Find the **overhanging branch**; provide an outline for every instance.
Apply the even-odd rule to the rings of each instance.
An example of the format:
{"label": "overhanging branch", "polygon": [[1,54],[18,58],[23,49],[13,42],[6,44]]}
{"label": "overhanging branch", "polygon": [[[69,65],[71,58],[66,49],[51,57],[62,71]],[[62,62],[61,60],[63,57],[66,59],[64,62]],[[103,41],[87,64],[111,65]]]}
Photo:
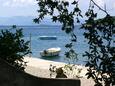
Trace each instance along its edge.
{"label": "overhanging branch", "polygon": [[99,5],[94,2],[94,0],[91,0],[96,7],[97,5],[97,7],[108,15],[109,15],[107,11],[101,8]]}

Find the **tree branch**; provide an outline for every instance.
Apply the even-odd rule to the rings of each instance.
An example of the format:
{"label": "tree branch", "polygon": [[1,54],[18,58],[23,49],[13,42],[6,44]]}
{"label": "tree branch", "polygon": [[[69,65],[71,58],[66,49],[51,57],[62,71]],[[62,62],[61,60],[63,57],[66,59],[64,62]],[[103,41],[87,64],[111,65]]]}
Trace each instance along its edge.
{"label": "tree branch", "polygon": [[99,5],[94,2],[94,0],[91,0],[96,7],[97,5],[97,7],[108,15],[109,15],[107,11],[101,8]]}

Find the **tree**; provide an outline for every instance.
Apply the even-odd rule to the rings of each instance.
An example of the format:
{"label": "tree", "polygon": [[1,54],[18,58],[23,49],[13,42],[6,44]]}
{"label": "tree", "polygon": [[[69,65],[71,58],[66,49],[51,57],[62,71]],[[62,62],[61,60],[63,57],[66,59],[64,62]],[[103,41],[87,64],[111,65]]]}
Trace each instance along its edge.
{"label": "tree", "polygon": [[[85,15],[86,15],[87,19],[84,24],[80,25],[82,26],[81,28],[87,31],[83,32],[85,37],[88,41],[89,47],[89,51],[86,51],[84,57],[85,55],[88,59],[86,66],[89,67],[88,72],[86,75],[89,77],[87,78],[93,78],[95,82],[95,86],[100,86],[105,85],[103,86],[109,86],[115,82],[115,46],[114,48],[115,42],[115,18],[109,14],[108,13],[107,11],[103,9],[99,6],[92,0],[90,0],[89,8]],[[49,15],[50,15],[53,22],[60,22],[62,25],[62,30],[64,31],[71,36],[71,43],[70,43],[65,46],[71,50],[65,54],[67,58],[68,57],[74,57],[72,56],[76,54],[70,54],[72,53],[74,52],[73,48],[72,50],[73,42],[76,42],[76,36],[74,33],[74,27],[75,20],[76,18],[78,24],[80,22],[78,17],[84,17],[81,15],[81,11],[78,6],[78,1],[75,1],[75,0],[71,3],[67,2],[69,1],[51,0],[37,0],[38,2],[39,9],[38,11],[39,15],[38,18],[34,19],[35,22],[38,23],[42,20],[43,20],[44,16]],[[94,8],[96,7],[100,9],[100,10],[106,14],[106,16],[105,17],[101,19],[97,19],[97,14]],[[71,5],[75,6],[74,7],[71,11],[67,8]],[[57,15],[54,13],[57,12]],[[104,84],[103,83],[104,81]]]}
{"label": "tree", "polygon": [[[39,8],[38,12],[39,14],[38,18],[35,18],[34,21],[35,23],[39,23],[46,15],[50,15],[53,22],[60,22],[62,25],[62,30],[66,32],[67,34],[71,36],[71,38],[70,43],[66,44],[65,47],[68,48],[69,52],[68,50],[65,54],[67,58],[72,60],[73,58],[73,60],[77,59],[77,53],[73,50],[72,46],[73,47],[74,42],[78,41],[77,40],[77,38],[75,34],[74,33],[74,28],[75,18],[77,19],[77,23],[81,22],[79,21],[79,17],[82,17],[81,12],[81,11],[78,6],[78,2],[74,1],[74,2],[70,4],[70,3],[66,1],[54,0],[55,1],[51,0],[38,0],[40,1],[36,0],[38,1]],[[72,5],[76,7],[72,10],[74,11],[70,11],[70,13],[68,8],[71,4]],[[57,12],[57,14],[54,13]]]}
{"label": "tree", "polygon": [[23,37],[22,29],[16,29],[16,25],[15,27],[14,25],[12,29],[5,29],[1,30],[0,35],[0,58],[6,61],[15,67],[21,70],[25,70],[24,69],[26,62],[24,62],[23,57],[29,53],[30,53],[29,47],[28,44],[30,42],[26,41],[28,42],[23,41],[25,40],[21,37]]}
{"label": "tree", "polygon": [[[87,31],[84,34],[85,37],[88,41],[89,47],[89,51],[86,51],[84,56],[87,56],[88,58],[88,60],[86,66],[88,66],[89,67],[88,72],[86,75],[88,75],[88,78],[93,78],[96,84],[94,85],[96,86],[100,86],[104,85],[105,86],[109,86],[115,84],[115,19],[114,17],[109,15],[106,10],[105,10],[101,8],[92,0],[90,2],[89,10],[86,12],[86,16],[89,18],[85,21],[87,22],[81,27]],[[104,18],[100,19],[96,19],[97,17],[97,13],[94,12],[94,7],[96,6],[106,14],[106,16]]]}

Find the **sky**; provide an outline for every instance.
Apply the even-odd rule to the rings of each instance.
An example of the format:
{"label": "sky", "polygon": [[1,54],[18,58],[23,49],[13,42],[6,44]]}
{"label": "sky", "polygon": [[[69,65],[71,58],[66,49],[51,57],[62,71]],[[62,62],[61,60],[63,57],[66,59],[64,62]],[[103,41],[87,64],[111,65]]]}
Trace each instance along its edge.
{"label": "sky", "polygon": [[[37,10],[38,8],[36,0],[0,0],[0,17],[5,17],[20,16],[37,16]],[[104,6],[105,3],[106,5],[107,10],[110,14],[115,15],[115,0],[94,0],[97,4],[103,8]],[[87,10],[88,8],[89,0],[79,0],[80,7],[83,11],[83,12]],[[99,9],[98,12],[100,12]],[[71,1],[73,0],[68,0]]]}
{"label": "sky", "polygon": [[38,12],[36,12],[38,6],[37,5],[36,1],[34,0],[0,0],[0,17],[5,17],[20,16],[36,16],[34,15]]}

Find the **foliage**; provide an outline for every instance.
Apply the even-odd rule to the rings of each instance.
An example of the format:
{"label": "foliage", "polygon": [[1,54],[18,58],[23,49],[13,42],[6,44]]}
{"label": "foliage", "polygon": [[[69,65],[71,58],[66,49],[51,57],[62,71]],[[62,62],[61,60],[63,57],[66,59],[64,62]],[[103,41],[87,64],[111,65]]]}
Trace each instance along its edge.
{"label": "foliage", "polygon": [[[84,36],[88,41],[89,47],[89,51],[86,51],[84,57],[85,55],[88,59],[86,66],[88,66],[89,67],[88,72],[86,75],[89,77],[87,78],[93,78],[95,82],[95,86],[100,86],[104,85],[105,86],[109,86],[115,82],[115,17],[111,16],[110,15],[107,11],[103,9],[99,6],[92,0],[90,0],[89,8],[87,12],[85,14],[87,18],[85,22],[85,24],[83,24],[81,28],[85,30]],[[70,50],[65,54],[67,58],[76,57],[77,55],[76,53],[72,53],[75,51],[73,49],[72,51],[73,42],[76,42],[77,37],[76,36],[74,33],[74,28],[75,18],[76,18],[78,23],[80,22],[78,17],[82,17],[81,12],[81,11],[78,6],[78,1],[74,1],[71,3],[67,2],[69,1],[57,0],[36,0],[38,1],[38,5],[40,9],[38,10],[39,16],[34,21],[38,23],[45,17],[43,16],[49,15],[52,17],[52,21],[55,22],[60,22],[62,25],[62,30],[64,31],[71,36],[71,42],[64,47],[66,47]],[[106,16],[105,17],[101,19],[97,19],[98,14],[95,11],[95,7],[99,8],[99,10],[100,10],[106,14]],[[70,10],[68,9],[70,5],[73,5],[74,8]],[[54,13],[55,11],[56,13],[56,14]],[[75,56],[73,55],[75,54]]]}
{"label": "foliage", "polygon": [[[39,8],[38,12],[39,14],[38,18],[34,19],[34,22],[39,23],[46,15],[50,15],[52,17],[52,21],[54,22],[58,22],[62,23],[62,30],[63,30],[67,33],[69,33],[73,31],[74,27],[74,17],[75,15],[78,23],[79,21],[79,16],[81,16],[82,18],[81,11],[78,6],[78,2],[75,1],[70,4],[69,2],[65,1],[61,0],[63,1],[57,0],[37,0],[38,2]],[[75,6],[76,7],[72,10],[74,11],[69,11],[68,7],[70,6],[71,5]],[[55,12],[57,13],[54,13]],[[74,35],[73,36],[74,38]]]}
{"label": "foliage", "polygon": [[101,10],[106,13],[106,16],[104,18],[96,20],[97,16],[97,13],[94,13],[94,7],[95,3],[91,0],[90,7],[88,11],[87,13],[86,11],[86,16],[89,18],[85,21],[87,22],[81,27],[86,30],[84,34],[85,37],[88,41],[89,47],[89,51],[86,51],[84,56],[86,56],[88,57],[88,61],[86,65],[87,66],[89,67],[88,72],[86,75],[88,75],[88,78],[93,78],[96,84],[94,85],[97,86],[102,86],[102,85],[106,86],[110,86],[111,84],[113,85],[115,81],[115,21],[114,17],[110,16],[106,11],[107,10]]}
{"label": "foliage", "polygon": [[24,58],[23,57],[29,53],[30,53],[28,45],[29,42],[27,41],[28,42],[23,41],[25,40],[21,38],[23,37],[22,29],[16,29],[16,25],[15,27],[14,25],[12,29],[2,29],[0,33],[0,58],[6,61],[15,67],[21,70],[24,70],[24,66],[26,65],[26,62],[23,61]]}
{"label": "foliage", "polygon": [[51,64],[49,69],[50,71],[50,77],[61,78],[81,78],[82,76],[80,74],[82,70],[82,68],[81,68],[76,65],[73,65],[67,64],[61,67],[57,67],[52,65]]}

